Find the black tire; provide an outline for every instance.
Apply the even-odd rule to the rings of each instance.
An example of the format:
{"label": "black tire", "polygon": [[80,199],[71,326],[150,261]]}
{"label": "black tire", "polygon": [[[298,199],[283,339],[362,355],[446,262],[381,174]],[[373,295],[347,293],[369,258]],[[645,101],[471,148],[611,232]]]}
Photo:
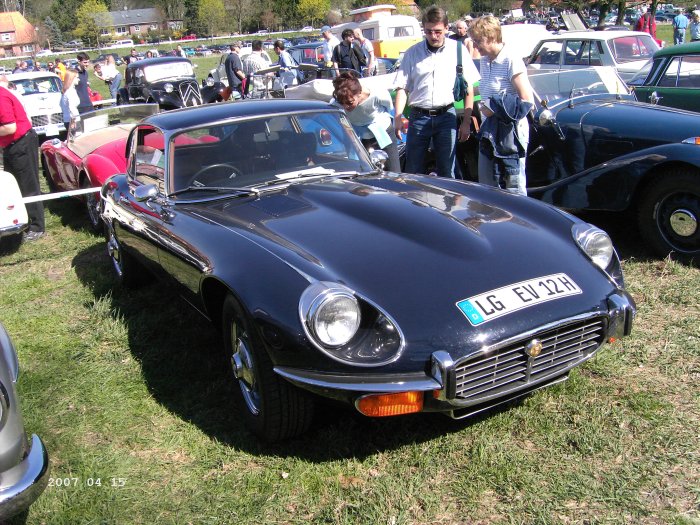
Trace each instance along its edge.
{"label": "black tire", "polygon": [[313,401],[310,395],[283,379],[274,372],[272,362],[250,317],[230,293],[224,302],[222,320],[225,354],[230,357],[233,375],[236,381],[246,424],[250,431],[266,442],[274,442],[288,439],[301,434],[307,430],[313,417]]}
{"label": "black tire", "polygon": [[657,255],[664,257],[670,254],[675,258],[688,262],[694,259],[700,262],[700,228],[698,224],[700,217],[700,172],[685,169],[668,171],[653,181],[645,190],[640,199],[638,209],[638,221],[640,233],[647,244]]}
{"label": "black tire", "polygon": [[51,177],[44,154],[40,155],[41,166],[42,172],[49,188],[50,192],[55,192],[59,190]]}
{"label": "black tire", "polygon": [[[103,231],[104,227],[100,214],[101,210],[101,201],[97,192],[85,194],[84,197],[84,204],[86,208],[89,227],[92,232],[98,234]],[[89,179],[86,174],[82,176],[80,184],[80,188],[83,189],[92,187]]]}
{"label": "black tire", "polygon": [[143,275],[145,270],[132,255],[123,249],[115,232],[111,225],[105,225],[105,232],[107,243],[107,251],[114,268],[117,283],[126,288],[137,288],[143,281]]}

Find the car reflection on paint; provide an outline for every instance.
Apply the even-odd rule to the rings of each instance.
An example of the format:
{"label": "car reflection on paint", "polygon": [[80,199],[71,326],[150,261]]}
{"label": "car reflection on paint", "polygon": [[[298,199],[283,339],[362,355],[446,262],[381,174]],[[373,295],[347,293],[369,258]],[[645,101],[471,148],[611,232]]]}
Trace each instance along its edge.
{"label": "car reflection on paint", "polygon": [[165,286],[174,287],[221,331],[245,422],[255,434],[268,441],[290,438],[309,429],[316,396],[329,397],[355,407],[362,414],[376,418],[418,412],[440,412],[455,418],[466,417],[566,379],[570,370],[593,357],[603,345],[630,333],[636,306],[625,290],[620,262],[605,232],[553,207],[495,189],[455,180],[382,171],[385,152],[366,153],[342,111],[324,102],[281,99],[205,106],[150,116],[133,129],[127,143],[127,173],[111,177],[102,188],[108,249],[118,281],[125,286],[139,285],[147,269]]}

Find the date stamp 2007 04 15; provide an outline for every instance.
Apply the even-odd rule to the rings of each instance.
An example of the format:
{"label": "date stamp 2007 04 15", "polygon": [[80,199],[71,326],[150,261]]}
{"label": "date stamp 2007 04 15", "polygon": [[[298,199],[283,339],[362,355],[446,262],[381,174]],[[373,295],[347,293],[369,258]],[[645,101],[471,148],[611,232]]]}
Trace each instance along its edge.
{"label": "date stamp 2007 04 15", "polygon": [[95,487],[124,488],[127,484],[127,478],[115,477],[104,478],[94,477],[81,478],[79,477],[68,476],[66,477],[50,477],[48,481],[48,487],[62,488],[77,487]]}

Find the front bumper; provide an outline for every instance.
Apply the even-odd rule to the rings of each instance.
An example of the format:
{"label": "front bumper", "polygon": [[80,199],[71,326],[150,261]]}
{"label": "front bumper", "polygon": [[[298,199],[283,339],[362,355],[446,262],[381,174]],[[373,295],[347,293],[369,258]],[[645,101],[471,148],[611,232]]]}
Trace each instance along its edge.
{"label": "front bumper", "polygon": [[7,236],[15,235],[20,234],[25,231],[28,227],[28,223],[21,223],[19,224],[13,224],[9,226],[0,227],[0,238]]}
{"label": "front bumper", "polygon": [[614,341],[630,334],[636,310],[634,301],[626,292],[619,290],[607,298],[608,313],[603,315],[598,312],[582,315],[547,325],[479,350],[456,360],[446,351],[433,352],[427,371],[408,374],[369,374],[361,372],[354,374],[337,374],[276,366],[275,372],[296,385],[321,395],[356,404],[358,399],[370,394],[384,394],[404,392],[424,392],[423,411],[444,412],[455,418],[466,417],[527,394],[533,391],[565,380],[570,370],[593,357],[604,343]]}
{"label": "front bumper", "polygon": [[27,455],[23,461],[14,467],[0,474],[0,522],[25,510],[38,498],[47,486],[49,470],[49,461],[47,452],[41,439],[36,435],[32,435],[31,445]]}

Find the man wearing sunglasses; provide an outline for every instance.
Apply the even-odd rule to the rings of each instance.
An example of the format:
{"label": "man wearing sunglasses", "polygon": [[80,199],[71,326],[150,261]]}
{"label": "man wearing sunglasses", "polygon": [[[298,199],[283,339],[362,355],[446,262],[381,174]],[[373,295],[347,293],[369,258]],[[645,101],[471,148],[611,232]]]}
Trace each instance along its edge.
{"label": "man wearing sunglasses", "polygon": [[[463,75],[469,85],[464,101],[464,117],[458,130],[453,91],[458,61],[458,41],[445,38],[449,22],[444,10],[436,6],[431,6],[423,14],[424,41],[417,43],[406,51],[394,81],[396,90],[395,115],[403,114],[407,101],[411,108],[406,139],[406,158],[405,171],[411,173],[426,173],[426,155],[432,143],[438,176],[454,177],[456,140],[463,142],[469,138],[474,95],[473,86],[479,79],[479,74],[466,48],[462,48],[462,61]],[[401,139],[401,118],[394,118],[396,136]]]}

